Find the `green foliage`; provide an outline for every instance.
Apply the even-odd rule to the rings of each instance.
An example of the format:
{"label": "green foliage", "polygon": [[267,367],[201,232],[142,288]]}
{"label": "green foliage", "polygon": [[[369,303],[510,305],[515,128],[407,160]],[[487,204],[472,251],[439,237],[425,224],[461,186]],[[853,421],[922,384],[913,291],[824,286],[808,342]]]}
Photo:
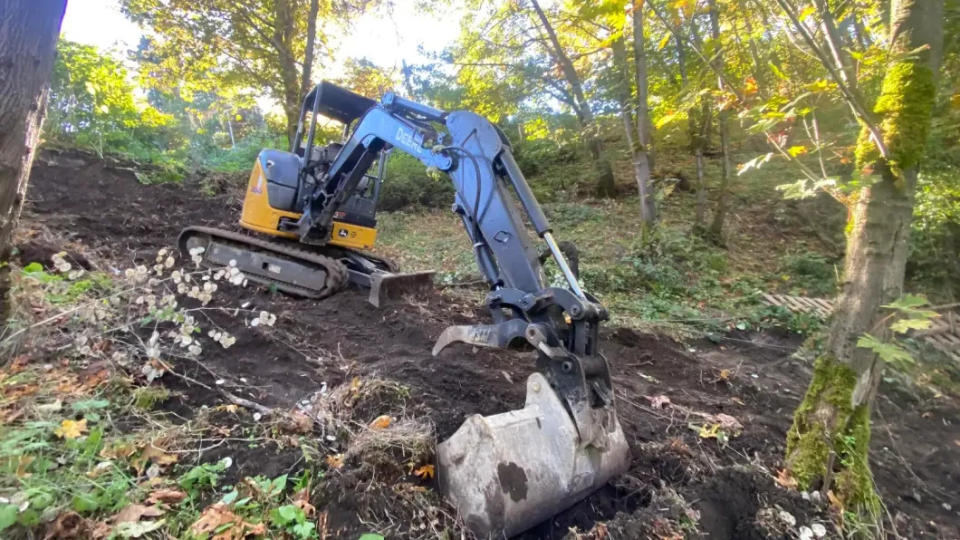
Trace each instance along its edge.
{"label": "green foliage", "polygon": [[[96,411],[103,411],[112,404],[109,400],[98,398],[74,402],[70,407],[63,407],[59,401],[41,404],[37,409],[42,418],[3,427],[0,433],[0,490],[10,503],[0,505],[0,531],[16,525],[31,528],[69,508],[83,515],[99,512],[115,512],[127,503],[136,483],[123,466],[113,464],[101,465],[104,460],[100,455],[109,427]],[[59,431],[63,422],[75,422],[79,420],[87,429],[76,434]],[[39,385],[38,373],[28,371],[14,377],[22,384]]]}
{"label": "green foliage", "polygon": [[907,294],[890,303],[882,306],[882,308],[892,311],[891,315],[882,320],[893,334],[885,339],[879,338],[867,333],[858,338],[857,347],[871,350],[886,363],[902,368],[916,363],[916,359],[907,349],[906,344],[897,336],[913,330],[922,330],[930,327],[934,318],[939,317],[938,312],[928,309],[923,309],[930,304],[924,296]]}
{"label": "green foliage", "polygon": [[173,122],[173,118],[135,97],[134,88],[123,65],[109,56],[100,54],[94,47],[83,45],[60,39],[57,46],[57,57],[52,77],[45,130],[51,140],[92,149],[101,154],[107,152],[122,153],[139,156],[158,156],[162,154],[172,134],[169,129]]}
{"label": "green foliage", "polygon": [[165,402],[170,396],[170,392],[165,386],[146,386],[136,388],[133,393],[134,402],[134,406],[142,410],[148,411],[154,409],[156,405]]}
{"label": "green foliage", "polygon": [[206,143],[195,142],[190,151],[196,156],[194,161],[202,168],[217,172],[237,174],[238,180],[246,181],[249,171],[252,169],[257,156],[262,149],[275,149],[290,150],[285,136],[263,129],[252,132],[238,142],[236,147],[225,147],[212,142]]}
{"label": "green foliage", "polygon": [[381,195],[379,208],[385,211],[407,209],[422,207],[432,208],[449,207],[454,198],[454,190],[451,180],[445,175],[435,178],[428,175],[425,166],[417,159],[409,155],[399,152],[392,152],[387,162],[384,184]]}
{"label": "green foliage", "polygon": [[911,354],[895,343],[882,341],[875,337],[869,334],[865,334],[857,340],[857,347],[869,349],[879,356],[883,361],[892,364],[914,364],[916,361]]}
{"label": "green foliage", "polygon": [[45,299],[51,303],[57,305],[71,304],[84,297],[95,295],[101,295],[111,290],[115,284],[107,273],[95,272],[81,273],[81,276],[70,280],[67,275],[60,273],[51,273],[45,270],[42,264],[35,262],[30,262],[20,270],[26,279],[33,280],[45,285],[44,290]]}
{"label": "green foliage", "polygon": [[830,296],[836,293],[837,267],[825,257],[817,253],[811,252],[790,253],[782,258],[781,279],[789,284],[791,293],[815,296]]}
{"label": "green foliage", "polygon": [[960,168],[941,165],[937,170],[922,170],[919,174],[911,237],[911,253],[907,268],[907,276],[916,289],[928,291],[937,300],[944,303],[955,301],[960,293]]}
{"label": "green foliage", "polygon": [[295,538],[304,539],[312,538],[316,537],[315,525],[312,521],[308,519],[303,509],[291,504],[287,504],[273,509],[270,513],[270,518],[273,525],[282,529],[289,533]]}
{"label": "green foliage", "polygon": [[231,461],[225,458],[215,463],[206,463],[195,466],[182,475],[178,480],[178,484],[190,497],[194,499],[202,492],[216,488],[220,479],[220,473],[224,472]]}

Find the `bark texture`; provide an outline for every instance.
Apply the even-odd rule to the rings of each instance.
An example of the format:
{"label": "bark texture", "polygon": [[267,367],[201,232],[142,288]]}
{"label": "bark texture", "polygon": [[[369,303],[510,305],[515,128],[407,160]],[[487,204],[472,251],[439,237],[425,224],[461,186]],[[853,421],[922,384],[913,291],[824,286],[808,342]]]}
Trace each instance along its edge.
{"label": "bark texture", "polygon": [[653,127],[648,104],[648,81],[647,64],[644,34],[644,1],[634,0],[632,18],[635,84],[636,94],[636,125],[637,139],[633,147],[633,159],[640,200],[642,217],[645,224],[652,225],[656,220],[656,209],[652,185],[652,171],[654,167],[653,142]]}
{"label": "bark texture", "polygon": [[45,112],[49,81],[54,61],[57,41],[66,4],[66,0],[6,0],[0,18],[0,320],[6,321],[10,310],[8,295],[10,285],[9,262],[11,256],[13,232],[20,216],[32,163],[39,140],[40,129]]}
{"label": "bark texture", "polygon": [[[917,171],[929,127],[936,89],[934,81],[942,45],[943,0],[895,0],[893,7],[893,22],[889,41],[891,62],[886,72],[880,94],[873,111],[890,158],[882,160],[866,126],[857,147],[857,169],[873,181],[859,192],[850,214],[843,285],[826,342],[826,351],[816,364],[812,382],[795,416],[787,441],[786,465],[805,490],[814,487],[834,490],[847,509],[878,519],[880,508],[869,467],[870,410],[882,373],[882,361],[871,350],[857,347],[857,340],[866,333],[883,336],[884,331],[879,307],[901,296],[907,255]],[[919,48],[925,49],[915,56],[903,54]]]}
{"label": "bark texture", "polygon": [[[716,209],[709,230],[710,236],[718,242],[722,241],[723,226],[725,221],[728,209],[729,187],[731,175],[731,167],[729,157],[729,110],[719,110],[717,114],[718,129],[721,147],[722,169]],[[710,11],[711,35],[714,41],[719,44],[721,39],[718,8],[715,0],[708,0]],[[721,91],[725,90],[723,78],[720,74],[723,68],[723,61],[722,52],[718,52],[715,57],[714,68],[718,75],[718,87]]]}

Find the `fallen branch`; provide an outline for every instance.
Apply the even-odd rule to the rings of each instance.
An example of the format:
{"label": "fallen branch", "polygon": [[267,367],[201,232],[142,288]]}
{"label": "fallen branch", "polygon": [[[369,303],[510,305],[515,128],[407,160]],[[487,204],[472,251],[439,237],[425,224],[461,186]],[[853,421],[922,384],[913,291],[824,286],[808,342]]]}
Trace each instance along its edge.
{"label": "fallen branch", "polygon": [[230,402],[237,405],[254,410],[265,416],[273,413],[273,409],[252,401],[235,395],[225,390],[220,389],[220,393]]}

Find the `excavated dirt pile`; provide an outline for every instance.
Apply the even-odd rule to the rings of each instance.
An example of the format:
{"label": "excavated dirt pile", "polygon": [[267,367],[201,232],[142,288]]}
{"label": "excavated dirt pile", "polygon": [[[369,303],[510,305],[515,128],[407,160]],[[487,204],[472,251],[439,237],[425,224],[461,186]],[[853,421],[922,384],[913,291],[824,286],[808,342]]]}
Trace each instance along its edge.
{"label": "excavated dirt pile", "polygon": [[[355,538],[375,525],[392,537],[431,537],[444,528],[457,526],[451,511],[407,464],[427,459],[434,442],[450,435],[468,415],[497,413],[523,405],[523,383],[533,364],[532,353],[477,350],[459,345],[431,358],[432,342],[447,325],[486,320],[482,311],[466,299],[443,290],[378,309],[366,303],[364,292],[350,290],[323,301],[302,300],[251,287],[227,289],[235,299],[278,315],[272,329],[250,327],[226,313],[212,313],[215,322],[238,338],[234,348],[210,348],[201,365],[181,363],[184,375],[278,411],[300,407],[322,418],[310,431],[335,457],[312,502],[326,515],[323,529],[331,537]],[[629,472],[603,490],[522,536],[526,538],[796,538],[810,530],[836,536],[830,504],[818,496],[784,488],[777,483],[790,417],[809,379],[810,362],[792,356],[803,338],[783,333],[740,333],[681,344],[668,338],[619,327],[603,330],[603,350],[613,366],[620,417],[634,456]],[[238,186],[213,195],[199,185],[142,185],[129,165],[110,164],[80,153],[44,153],[34,166],[18,249],[21,262],[48,262],[51,254],[65,249],[81,265],[109,271],[152,260],[159,248],[174,245],[179,230],[188,224],[236,228],[242,194]],[[954,397],[887,391],[877,404],[872,447],[876,480],[898,534],[908,538],[960,538],[960,416]],[[201,457],[202,462],[232,456],[235,476],[292,474],[306,466],[300,449],[266,444],[252,448],[242,442],[221,445]],[[163,380],[177,395],[167,405],[171,415],[189,419],[200,407],[224,404],[223,394],[165,375]],[[393,417],[413,438],[389,440],[369,436],[363,428],[382,415]]]}

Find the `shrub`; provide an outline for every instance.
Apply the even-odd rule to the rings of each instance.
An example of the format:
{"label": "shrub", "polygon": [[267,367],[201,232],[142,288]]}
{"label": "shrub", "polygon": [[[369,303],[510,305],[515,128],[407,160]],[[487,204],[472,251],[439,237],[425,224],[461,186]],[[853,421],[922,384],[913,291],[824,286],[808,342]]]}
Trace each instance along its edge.
{"label": "shrub", "polygon": [[781,269],[783,279],[789,283],[792,292],[817,296],[827,296],[836,293],[836,281],[837,271],[831,261],[819,254],[808,252],[790,254],[784,257]]}

